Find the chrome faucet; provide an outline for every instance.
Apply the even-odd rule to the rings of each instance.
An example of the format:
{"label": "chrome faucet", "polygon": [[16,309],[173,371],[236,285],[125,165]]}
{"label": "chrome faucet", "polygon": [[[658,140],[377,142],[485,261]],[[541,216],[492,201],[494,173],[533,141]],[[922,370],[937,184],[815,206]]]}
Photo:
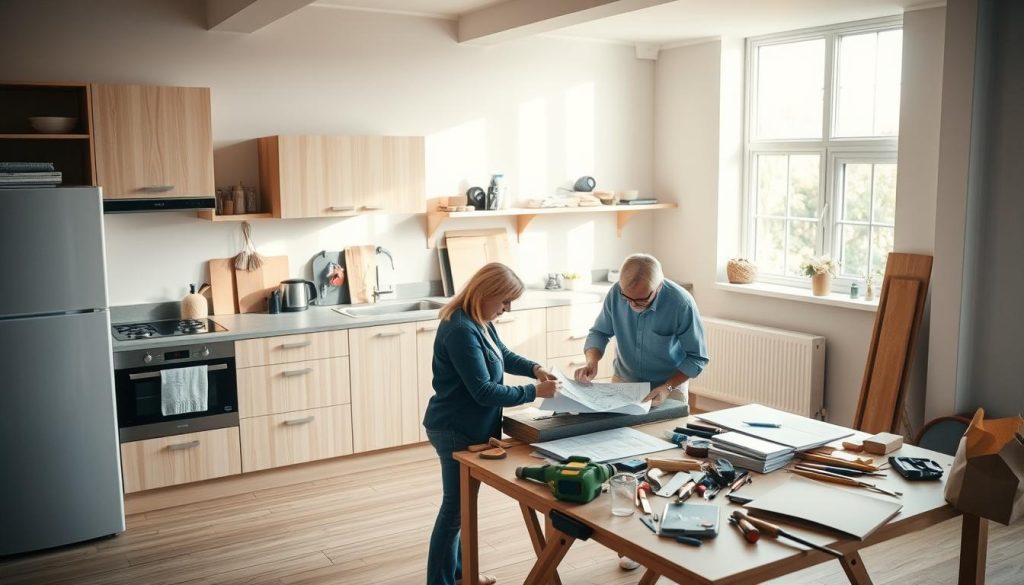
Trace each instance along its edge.
{"label": "chrome faucet", "polygon": [[[375,301],[380,299],[381,296],[388,294],[394,294],[394,288],[392,283],[385,279],[387,285],[386,289],[381,286],[381,266],[377,262],[376,271],[376,283],[374,287],[373,294]],[[377,246],[375,251],[377,256],[384,255],[389,259],[391,270],[391,278],[393,279],[394,275],[395,265],[394,259],[391,253],[385,247]]]}

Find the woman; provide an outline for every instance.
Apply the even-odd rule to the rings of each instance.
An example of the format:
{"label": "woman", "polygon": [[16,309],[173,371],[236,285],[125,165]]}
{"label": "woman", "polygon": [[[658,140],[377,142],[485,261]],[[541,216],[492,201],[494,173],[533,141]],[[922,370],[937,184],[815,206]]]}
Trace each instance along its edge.
{"label": "woman", "polygon": [[[436,333],[432,366],[434,395],[427,406],[424,422],[428,438],[440,457],[443,492],[442,502],[431,537],[426,580],[428,585],[451,585],[461,578],[460,505],[460,465],[452,456],[453,452],[465,450],[469,445],[487,442],[490,437],[501,437],[501,408],[531,402],[537,397],[553,397],[558,383],[543,367],[512,352],[501,342],[491,322],[510,309],[511,302],[522,296],[525,285],[511,269],[501,263],[491,263],[480,269],[465,286],[440,312],[441,323]],[[502,383],[504,372],[537,378],[538,383],[519,386],[507,386]],[[496,582],[493,577],[480,576],[479,585],[490,585]]]}

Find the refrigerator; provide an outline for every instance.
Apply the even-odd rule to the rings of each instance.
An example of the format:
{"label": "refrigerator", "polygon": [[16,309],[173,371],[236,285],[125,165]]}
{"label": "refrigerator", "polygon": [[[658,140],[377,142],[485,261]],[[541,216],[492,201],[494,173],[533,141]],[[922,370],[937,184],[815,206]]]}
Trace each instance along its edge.
{"label": "refrigerator", "polygon": [[110,319],[108,308],[101,192],[96,187],[0,189],[0,263],[4,286],[0,298],[0,539],[0,556],[44,549],[120,533],[125,529],[113,382]]}

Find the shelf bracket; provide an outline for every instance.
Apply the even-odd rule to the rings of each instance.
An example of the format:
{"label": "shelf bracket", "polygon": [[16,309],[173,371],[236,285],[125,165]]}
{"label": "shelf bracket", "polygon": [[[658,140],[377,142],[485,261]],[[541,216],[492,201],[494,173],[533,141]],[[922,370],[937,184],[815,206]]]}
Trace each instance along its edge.
{"label": "shelf bracket", "polygon": [[616,211],[617,219],[617,236],[621,237],[625,226],[629,221],[637,212],[635,211]]}
{"label": "shelf bracket", "polygon": [[523,214],[516,216],[516,220],[517,242],[521,242],[521,235],[526,229],[529,224],[536,216],[536,214]]}
{"label": "shelf bracket", "polygon": [[435,239],[434,237],[440,226],[448,216],[448,214],[443,212],[428,211],[426,215],[426,237],[427,249],[431,249],[435,247]]}

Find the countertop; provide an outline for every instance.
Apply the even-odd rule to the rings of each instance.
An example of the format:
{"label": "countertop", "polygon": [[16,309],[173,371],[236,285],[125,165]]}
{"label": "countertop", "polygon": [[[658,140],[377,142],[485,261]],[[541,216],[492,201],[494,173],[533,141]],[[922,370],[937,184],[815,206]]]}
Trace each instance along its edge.
{"label": "countertop", "polygon": [[[192,335],[125,341],[113,340],[113,352],[226,341],[345,329],[430,320],[437,318],[438,310],[427,310],[385,315],[351,317],[337,313],[335,308],[354,307],[358,305],[339,305],[334,307],[312,306],[307,311],[275,314],[260,313],[211,315],[211,319],[225,327],[228,331]],[[612,285],[606,282],[577,287],[576,291],[558,290],[529,290],[512,305],[514,311],[568,305],[600,302]],[[415,298],[447,303],[448,298],[428,296]],[[406,302],[415,299],[399,299],[380,303],[384,305],[390,302]]]}

